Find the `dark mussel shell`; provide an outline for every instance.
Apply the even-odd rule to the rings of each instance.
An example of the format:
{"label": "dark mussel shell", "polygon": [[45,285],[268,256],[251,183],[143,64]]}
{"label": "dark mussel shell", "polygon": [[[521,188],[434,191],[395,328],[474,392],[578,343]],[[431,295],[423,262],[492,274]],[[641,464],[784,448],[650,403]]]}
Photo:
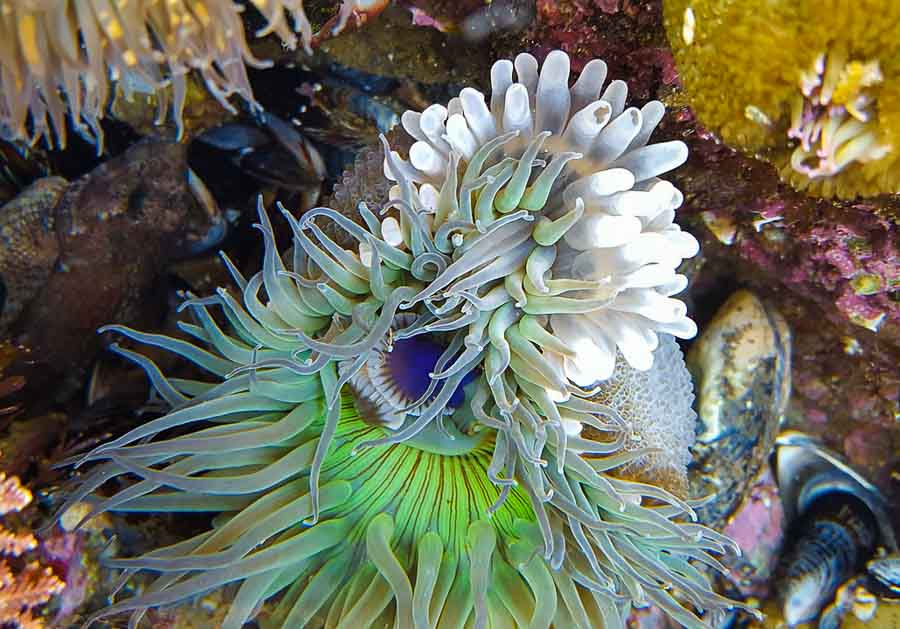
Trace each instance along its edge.
{"label": "dark mussel shell", "polygon": [[892,527],[888,505],[877,488],[811,437],[791,430],[780,435],[776,443],[774,465],[788,525],[788,541],[779,569],[784,618],[789,626],[815,620],[843,583],[861,571],[880,545],[896,552],[896,537]]}

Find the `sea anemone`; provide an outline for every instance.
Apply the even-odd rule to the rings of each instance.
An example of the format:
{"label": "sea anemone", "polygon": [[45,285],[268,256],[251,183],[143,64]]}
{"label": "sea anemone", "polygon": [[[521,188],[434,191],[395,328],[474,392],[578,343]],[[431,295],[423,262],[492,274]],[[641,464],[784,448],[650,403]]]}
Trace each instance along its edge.
{"label": "sea anemone", "polygon": [[[99,123],[116,84],[127,94],[134,91],[158,93],[161,121],[168,107],[164,88],[172,86],[172,117],[180,130],[187,89],[187,74],[196,69],[211,92],[225,108],[234,111],[227,98],[236,93],[255,106],[245,66],[266,67],[271,64],[255,58],[248,47],[241,18],[242,6],[229,0],[135,0],[131,2],[110,2],[106,0],[7,0],[0,5],[0,133],[4,138],[34,142],[43,137],[54,137],[57,146],[66,147],[66,114],[75,130],[102,150],[102,133]],[[308,50],[313,34],[300,0],[252,0],[252,4],[268,23],[256,36],[276,33],[291,50],[298,44],[297,31]],[[358,4],[357,0],[343,0],[336,28],[343,26]]]}
{"label": "sea anemone", "polygon": [[[672,222],[681,194],[658,176],[687,158],[681,142],[647,143],[664,110],[658,102],[626,109],[626,85],[616,80],[603,90],[606,68],[600,60],[590,62],[570,90],[568,56],[555,50],[540,67],[530,54],[493,65],[491,104],[469,87],[446,106],[403,115],[403,126],[415,139],[407,161],[385,144],[385,173],[396,183],[391,200],[376,214],[362,202],[353,217],[319,207],[297,219],[281,208],[295,239],[289,266],[278,251],[268,215],[260,202],[258,226],[264,238],[263,269],[247,279],[223,256],[239,289],[185,302],[195,321],[180,326],[193,342],[112,325],[103,329],[183,356],[216,378],[213,382],[168,378],[144,355],[114,345],[115,351],[143,366],[168,413],[92,450],[74,463],[98,462],[64,506],[88,499],[94,515],[105,511],[219,512],[209,531],[138,557],[109,560],[127,579],[139,570],[159,575],[141,594],[111,605],[93,618],[132,611],[136,623],[149,607],[169,605],[229,583],[239,584],[224,627],[240,627],[268,599],[280,595],[267,617],[275,626],[378,627],[622,627],[632,605],[655,604],[684,626],[701,627],[736,604],[713,591],[705,568],[722,569],[715,556],[735,547],[730,540],[695,522],[690,504],[659,486],[615,474],[661,453],[654,446],[670,445],[675,466],[683,466],[695,418],[689,381],[673,334],[688,337],[696,332],[681,302],[670,297],[687,285],[674,268],[698,246]],[[106,497],[94,495],[107,481],[129,474],[138,480]],[[355,246],[344,247],[317,223],[325,218]],[[647,418],[660,408],[671,413],[648,428]]]}
{"label": "sea anemone", "polygon": [[848,198],[900,191],[900,42],[897,38],[900,4],[878,0],[837,1],[783,0],[761,4],[752,0],[670,0],[664,3],[667,27],[680,74],[691,105],[703,123],[736,148],[764,157],[778,167],[783,179],[800,189],[819,196]]}

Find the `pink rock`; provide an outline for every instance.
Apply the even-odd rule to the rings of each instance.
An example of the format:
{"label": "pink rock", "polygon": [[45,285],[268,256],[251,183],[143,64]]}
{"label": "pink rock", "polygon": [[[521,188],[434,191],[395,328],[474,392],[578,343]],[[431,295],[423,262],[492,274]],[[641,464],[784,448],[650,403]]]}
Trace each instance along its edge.
{"label": "pink rock", "polygon": [[844,451],[850,462],[855,466],[871,466],[874,462],[887,461],[890,453],[888,443],[883,439],[879,438],[879,429],[869,426],[865,426],[855,430],[845,437],[843,445]]}
{"label": "pink rock", "polygon": [[56,620],[69,619],[82,605],[88,596],[91,578],[84,563],[83,558],[84,547],[81,533],[64,532],[56,530],[49,537],[41,541],[40,551],[45,561],[53,567],[54,571],[65,583],[65,587],[59,597],[56,615]]}
{"label": "pink rock", "polygon": [[813,408],[807,408],[805,415],[806,419],[811,422],[818,425],[823,425],[827,424],[828,420],[828,415],[819,409]]}
{"label": "pink rock", "polygon": [[616,13],[619,9],[619,0],[595,0],[594,4],[606,13],[611,14]]}
{"label": "pink rock", "polygon": [[784,534],[784,515],[781,501],[770,470],[767,467],[757,480],[748,497],[732,517],[723,533],[731,537],[741,547],[742,557],[730,559],[728,563],[731,579],[745,596],[764,596],[767,592],[770,579],[778,560],[778,550],[782,545]]}
{"label": "pink rock", "polygon": [[430,27],[442,32],[447,32],[447,28],[438,20],[434,18],[420,8],[413,6],[408,8],[412,15],[412,23],[417,26]]}
{"label": "pink rock", "polygon": [[656,606],[651,606],[644,608],[637,608],[632,610],[627,620],[627,625],[628,629],[675,629],[677,625],[664,613]]}

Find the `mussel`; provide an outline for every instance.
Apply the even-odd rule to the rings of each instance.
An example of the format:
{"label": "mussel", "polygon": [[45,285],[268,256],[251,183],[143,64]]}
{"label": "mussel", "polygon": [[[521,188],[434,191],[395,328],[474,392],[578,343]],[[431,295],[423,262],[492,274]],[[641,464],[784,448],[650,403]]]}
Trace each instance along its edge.
{"label": "mussel", "polygon": [[[895,553],[897,549],[896,536],[891,523],[889,506],[878,489],[814,439],[800,432],[788,431],[778,437],[773,461],[788,526],[788,541],[779,569],[784,619],[790,627],[815,620],[825,606],[829,604],[840,586],[863,570],[879,547]],[[820,627],[832,622],[826,614]]]}
{"label": "mussel", "polygon": [[900,597],[900,553],[894,552],[894,553],[870,560],[867,565],[867,571],[878,587],[882,588],[886,597]]}
{"label": "mussel", "polygon": [[784,317],[771,305],[748,290],[738,290],[722,305],[688,353],[686,363],[696,382],[698,423],[696,442],[692,448],[693,459],[689,471],[692,496],[714,496],[696,509],[700,521],[715,528],[723,528],[750,492],[772,449],[791,392],[791,334]]}

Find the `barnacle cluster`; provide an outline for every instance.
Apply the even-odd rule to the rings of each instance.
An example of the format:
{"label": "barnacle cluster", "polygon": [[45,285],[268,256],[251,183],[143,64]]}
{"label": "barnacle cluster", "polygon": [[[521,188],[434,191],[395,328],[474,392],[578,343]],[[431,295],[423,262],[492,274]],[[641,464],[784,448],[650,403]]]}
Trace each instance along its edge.
{"label": "barnacle cluster", "polygon": [[[240,5],[228,0],[4,0],[0,5],[0,136],[34,142],[44,136],[65,148],[67,115],[75,130],[102,149],[102,134],[99,123],[116,84],[127,94],[135,91],[158,93],[161,119],[165,118],[168,107],[164,88],[172,86],[172,118],[180,125],[187,88],[187,74],[197,70],[210,91],[226,109],[233,110],[227,99],[235,94],[254,104],[245,66],[264,67],[270,64],[253,56],[245,38]],[[276,34],[292,49],[298,44],[297,31],[307,49],[313,34],[301,0],[252,0],[252,4],[268,22],[256,35]],[[346,21],[358,2],[346,0],[341,5],[339,27]]]}
{"label": "barnacle cluster", "polygon": [[[239,585],[224,627],[241,627],[266,599],[281,595],[268,619],[277,626],[376,627],[622,627],[631,605],[655,604],[684,626],[701,627],[735,604],[713,592],[704,567],[722,568],[715,556],[733,547],[730,540],[695,522],[691,505],[659,486],[614,474],[657,452],[665,438],[641,442],[637,422],[653,407],[670,409],[674,433],[689,442],[694,419],[689,382],[673,335],[688,337],[696,332],[676,294],[687,286],[677,264],[697,251],[697,242],[672,222],[682,195],[659,175],[683,163],[687,151],[681,142],[648,143],[665,110],[659,102],[628,109],[626,84],[615,80],[605,87],[606,65],[592,60],[570,89],[568,56],[556,50],[541,65],[528,53],[493,65],[491,101],[468,87],[446,105],[402,116],[403,127],[415,140],[405,157],[385,143],[385,175],[395,183],[387,205],[374,212],[363,202],[352,216],[322,207],[296,218],[281,208],[295,240],[288,264],[278,251],[268,215],[260,202],[259,217],[265,248],[262,270],[247,278],[225,257],[237,288],[185,302],[195,322],[180,324],[189,341],[111,325],[105,330],[182,355],[212,376],[212,382],[166,377],[148,357],[118,345],[115,350],[143,367],[169,412],[95,449],[74,463],[98,462],[66,504],[90,500],[93,514],[109,511],[220,512],[209,531],[138,557],[109,560],[127,579],[138,570],[159,574],[145,591],[99,612],[96,618],[132,611],[137,622],[149,607],[171,604],[232,582]],[[107,481],[127,474],[138,480],[106,497],[94,495]],[[680,461],[687,444],[673,446]]]}
{"label": "barnacle cluster", "polygon": [[[900,191],[900,104],[900,4],[878,0],[778,1],[761,4],[750,0],[672,0],[664,3],[667,27],[680,74],[691,105],[703,124],[717,132],[730,145],[765,157],[779,168],[782,178],[798,188],[819,196],[848,198]],[[878,16],[877,23],[885,26],[874,30],[872,16]]]}

